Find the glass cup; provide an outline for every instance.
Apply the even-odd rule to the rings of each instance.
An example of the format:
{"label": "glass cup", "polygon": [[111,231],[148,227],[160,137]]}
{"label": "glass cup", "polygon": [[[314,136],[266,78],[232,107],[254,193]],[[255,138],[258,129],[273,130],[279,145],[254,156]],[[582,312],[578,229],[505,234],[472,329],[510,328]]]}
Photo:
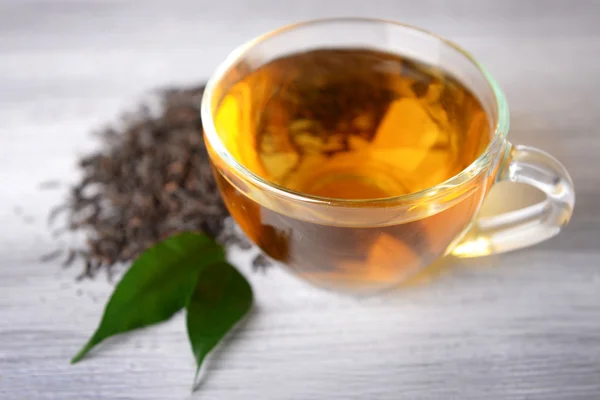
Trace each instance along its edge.
{"label": "glass cup", "polygon": [[[283,264],[296,274],[317,285],[340,290],[366,292],[394,286],[446,254],[462,257],[472,257],[504,252],[533,245],[557,234],[571,218],[575,198],[572,180],[564,167],[549,154],[531,147],[512,144],[506,140],[509,124],[509,112],[503,93],[488,72],[463,49],[445,39],[423,30],[395,22],[357,18],[342,18],[312,21],[284,27],[254,39],[233,51],[208,82],[202,102],[202,116],[207,146],[221,194],[233,217],[242,229],[267,255]],[[319,197],[296,192],[268,181],[250,171],[226,149],[215,127],[214,118],[218,105],[230,87],[246,75],[276,58],[319,48],[367,48],[398,54],[442,69],[465,85],[481,102],[493,132],[489,146],[471,165],[447,181],[422,191],[390,198],[357,200]],[[541,190],[547,197],[539,204],[492,217],[477,218],[478,211],[492,185],[501,181],[522,182]]]}

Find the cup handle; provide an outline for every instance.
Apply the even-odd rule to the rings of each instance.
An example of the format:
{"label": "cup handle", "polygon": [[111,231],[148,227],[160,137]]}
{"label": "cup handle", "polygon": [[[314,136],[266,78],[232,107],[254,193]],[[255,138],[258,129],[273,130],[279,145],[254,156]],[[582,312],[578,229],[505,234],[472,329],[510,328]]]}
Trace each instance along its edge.
{"label": "cup handle", "polygon": [[473,257],[505,252],[533,245],[555,236],[567,224],[571,217],[575,201],[575,197],[573,183],[565,167],[552,156],[545,152],[529,146],[518,145],[512,147],[498,174],[497,181],[506,181],[524,183],[532,186],[545,193],[546,199],[537,204],[517,210],[490,217],[476,219],[471,228],[460,242],[450,250],[450,254],[459,257]]}

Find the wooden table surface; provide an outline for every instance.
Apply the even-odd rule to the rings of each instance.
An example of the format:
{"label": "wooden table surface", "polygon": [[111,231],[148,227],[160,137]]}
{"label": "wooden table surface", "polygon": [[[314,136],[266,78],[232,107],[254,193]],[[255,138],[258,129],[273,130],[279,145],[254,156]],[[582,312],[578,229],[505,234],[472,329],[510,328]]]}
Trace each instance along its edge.
{"label": "wooden table surface", "polygon": [[[0,1],[0,400],[42,399],[300,399],[600,399],[600,101],[600,2],[595,0],[497,1],[392,0],[376,2],[311,0],[284,2],[275,0],[101,1]],[[568,167],[576,184],[577,202],[573,220],[561,235],[536,247],[501,256],[440,264],[409,285],[382,296],[358,299],[319,291],[274,268],[263,274],[252,273],[247,255],[233,254],[233,259],[253,283],[257,304],[250,319],[211,357],[201,391],[190,395],[194,367],[181,315],[164,325],[110,341],[86,361],[71,367],[68,362],[94,329],[113,286],[103,278],[76,284],[76,270],[63,270],[57,263],[40,263],[39,257],[57,247],[44,222],[50,207],[61,201],[66,189],[40,190],[39,183],[53,178],[72,183],[76,178],[75,159],[97,145],[88,132],[115,119],[119,112],[135,105],[148,89],[167,84],[186,84],[204,80],[233,47],[258,33],[294,21],[337,14],[391,18],[426,27],[459,42],[488,66],[506,92],[512,111],[511,141],[548,149]],[[529,195],[509,187],[502,201],[516,201]]]}

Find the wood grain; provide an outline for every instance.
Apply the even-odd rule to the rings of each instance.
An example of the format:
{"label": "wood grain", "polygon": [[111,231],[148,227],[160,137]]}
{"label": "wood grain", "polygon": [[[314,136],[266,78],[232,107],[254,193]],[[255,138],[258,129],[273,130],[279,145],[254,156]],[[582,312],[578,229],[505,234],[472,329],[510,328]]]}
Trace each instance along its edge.
{"label": "wood grain", "polygon": [[[599,1],[484,1],[402,0],[378,2],[309,0],[287,3],[274,0],[240,1],[124,1],[26,1],[0,1],[0,348],[0,398],[4,400],[41,399],[304,399],[600,399],[600,188],[600,95],[598,68],[600,61]],[[334,15],[378,16],[420,25],[456,40],[478,57],[496,77],[508,96],[512,114],[511,141],[542,147],[564,162],[575,180],[577,201],[574,218],[562,235],[533,248],[499,257],[438,263],[411,284],[385,295],[359,299],[339,296],[310,287],[275,268],[263,275],[251,272],[246,254],[231,255],[254,285],[258,303],[250,319],[213,356],[206,370],[201,391],[190,396],[194,367],[181,315],[164,325],[110,341],[78,366],[67,364],[95,327],[112,286],[103,279],[75,284],[76,270],[62,270],[57,263],[41,263],[38,258],[57,247],[44,222],[49,208],[60,201],[65,190],[40,190],[39,183],[54,178],[66,183],[77,178],[74,163],[78,155],[97,146],[88,132],[111,120],[157,85],[203,81],[234,46],[261,32],[292,21]]]}

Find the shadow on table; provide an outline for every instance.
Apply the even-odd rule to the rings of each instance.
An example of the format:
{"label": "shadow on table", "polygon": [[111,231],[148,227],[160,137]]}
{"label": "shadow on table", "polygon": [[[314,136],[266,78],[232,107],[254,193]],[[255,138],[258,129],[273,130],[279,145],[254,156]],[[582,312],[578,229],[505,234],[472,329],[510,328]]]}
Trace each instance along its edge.
{"label": "shadow on table", "polygon": [[458,274],[459,271],[464,271],[470,269],[480,269],[496,267],[500,267],[500,257],[492,255],[488,256],[472,258],[461,258],[453,256],[448,256],[438,260],[407,280],[398,286],[397,290],[426,286],[451,277]]}

